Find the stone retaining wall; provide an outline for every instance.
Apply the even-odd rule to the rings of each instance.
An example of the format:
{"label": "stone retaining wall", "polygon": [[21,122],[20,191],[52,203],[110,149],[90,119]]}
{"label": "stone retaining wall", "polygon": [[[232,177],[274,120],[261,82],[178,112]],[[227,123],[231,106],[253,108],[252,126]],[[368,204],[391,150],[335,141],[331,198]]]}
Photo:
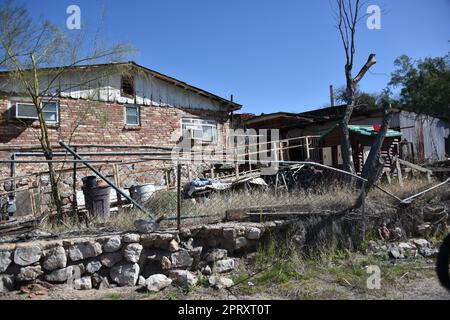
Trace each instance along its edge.
{"label": "stone retaining wall", "polygon": [[[177,231],[163,231],[146,234],[135,232],[67,239],[33,241],[29,242],[0,244],[0,292],[12,291],[24,284],[38,280],[54,283],[69,283],[78,289],[105,288],[117,285],[124,286],[146,285],[154,289],[156,279],[163,283],[173,282],[182,286],[194,283],[201,272],[206,276],[223,273],[233,270],[238,262],[236,255],[257,250],[261,240],[274,229],[281,227],[283,222],[268,222],[266,223],[223,223],[214,225],[196,226],[178,233]],[[166,277],[167,281],[160,279]]]}

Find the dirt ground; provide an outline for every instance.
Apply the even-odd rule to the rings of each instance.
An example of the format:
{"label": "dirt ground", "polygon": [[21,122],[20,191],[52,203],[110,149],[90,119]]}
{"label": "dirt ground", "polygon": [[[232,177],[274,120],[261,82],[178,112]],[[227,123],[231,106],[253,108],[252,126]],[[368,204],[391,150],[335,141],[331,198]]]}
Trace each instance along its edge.
{"label": "dirt ground", "polygon": [[281,282],[267,277],[267,280],[249,278],[239,279],[239,274],[229,275],[238,284],[228,290],[224,289],[218,290],[209,287],[203,283],[187,290],[171,286],[158,293],[149,293],[144,289],[136,287],[119,287],[103,290],[95,290],[79,291],[64,285],[55,286],[37,295],[31,295],[17,291],[6,294],[0,296],[0,300],[143,300],[212,300],[216,299],[227,300],[267,300],[271,299],[296,300],[399,300],[417,299],[422,300],[450,300],[450,293],[440,286],[434,271],[434,261],[422,259],[398,262],[388,261],[380,262],[381,276],[381,289],[367,289],[367,272],[345,266],[323,269],[316,267],[311,267],[299,277],[285,280]]}

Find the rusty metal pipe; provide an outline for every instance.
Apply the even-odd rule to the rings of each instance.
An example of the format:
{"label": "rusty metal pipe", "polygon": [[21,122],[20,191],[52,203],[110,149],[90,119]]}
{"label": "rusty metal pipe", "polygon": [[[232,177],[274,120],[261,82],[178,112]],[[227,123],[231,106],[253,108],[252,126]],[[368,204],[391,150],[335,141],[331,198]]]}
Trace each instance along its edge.
{"label": "rusty metal pipe", "polygon": [[95,168],[91,166],[89,162],[85,160],[61,140],[59,140],[59,144],[64,148],[73,156],[77,159],[82,161],[82,163],[100,178],[104,181],[116,191],[133,204],[133,205],[146,214],[148,214],[151,219],[153,219],[152,215],[145,210],[142,206],[125,193]]}

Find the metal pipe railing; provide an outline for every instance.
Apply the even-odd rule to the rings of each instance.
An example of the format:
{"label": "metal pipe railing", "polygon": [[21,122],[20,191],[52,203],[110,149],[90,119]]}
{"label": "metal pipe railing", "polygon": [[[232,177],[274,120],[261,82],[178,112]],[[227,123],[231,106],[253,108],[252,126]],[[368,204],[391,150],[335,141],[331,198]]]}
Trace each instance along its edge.
{"label": "metal pipe railing", "polygon": [[[79,152],[78,155],[83,156],[167,156],[172,154],[169,152]],[[40,156],[44,157],[46,155],[41,152],[15,152],[16,157],[33,157]],[[65,157],[69,154],[62,152],[53,152],[51,157]]]}
{"label": "metal pipe railing", "polygon": [[100,178],[104,181],[110,186],[118,193],[133,204],[133,205],[153,219],[152,215],[138,203],[135,201],[129,196],[108,179],[101,173],[95,168],[89,164],[89,162],[84,159],[66,144],[61,140],[60,139],[59,144],[65,149],[73,156],[77,159],[82,161],[82,163]]}
{"label": "metal pipe railing", "polygon": [[[27,164],[28,163],[34,164],[59,163],[84,163],[84,161],[82,160],[0,160],[0,164],[6,164],[23,163]],[[124,161],[120,160],[89,160],[89,162],[94,163],[121,163]]]}

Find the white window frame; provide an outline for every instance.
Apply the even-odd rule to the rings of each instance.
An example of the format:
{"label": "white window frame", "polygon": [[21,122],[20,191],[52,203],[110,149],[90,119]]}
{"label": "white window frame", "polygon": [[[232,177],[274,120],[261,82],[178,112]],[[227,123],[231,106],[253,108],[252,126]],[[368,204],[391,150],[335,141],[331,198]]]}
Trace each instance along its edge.
{"label": "white window frame", "polygon": [[[190,139],[207,143],[217,143],[218,135],[218,129],[217,122],[214,120],[195,118],[189,118],[188,117],[180,119],[181,126],[181,130],[183,137],[186,131],[190,129]],[[197,130],[203,132],[203,127],[208,127],[215,131],[213,135],[212,140],[206,139],[205,140],[203,135],[202,138],[195,137],[192,131]],[[192,121],[187,123],[184,121]]]}
{"label": "white window frame", "polygon": [[[140,118],[141,114],[140,110],[142,108],[138,105],[129,104],[125,104],[124,107],[124,122],[126,126],[135,126],[137,127],[141,125],[141,120]],[[131,124],[127,122],[127,108],[128,108],[131,107],[136,108],[137,112],[137,124]]]}
{"label": "white window frame", "polygon": [[[37,116],[35,117],[19,116],[19,112],[18,105],[22,105],[33,106],[34,109],[35,107],[34,103],[18,101],[14,101],[11,103],[14,107],[14,119],[21,119],[38,120]],[[54,101],[42,101],[41,105],[42,104],[47,103],[54,103],[56,106],[56,120],[54,121],[46,120],[46,123],[54,124],[59,123],[59,110],[60,106],[58,102]]]}
{"label": "white window frame", "polygon": [[[56,124],[54,123],[59,123],[59,110],[60,106],[58,102],[54,101],[43,101],[42,104],[47,103],[54,103],[56,107],[55,114],[56,112],[55,119],[57,120],[53,121],[49,120],[44,120],[48,123],[51,123]],[[46,111],[43,110],[43,111],[44,117],[46,112]],[[45,119],[45,117],[43,118]],[[48,111],[47,112],[48,114]]]}

